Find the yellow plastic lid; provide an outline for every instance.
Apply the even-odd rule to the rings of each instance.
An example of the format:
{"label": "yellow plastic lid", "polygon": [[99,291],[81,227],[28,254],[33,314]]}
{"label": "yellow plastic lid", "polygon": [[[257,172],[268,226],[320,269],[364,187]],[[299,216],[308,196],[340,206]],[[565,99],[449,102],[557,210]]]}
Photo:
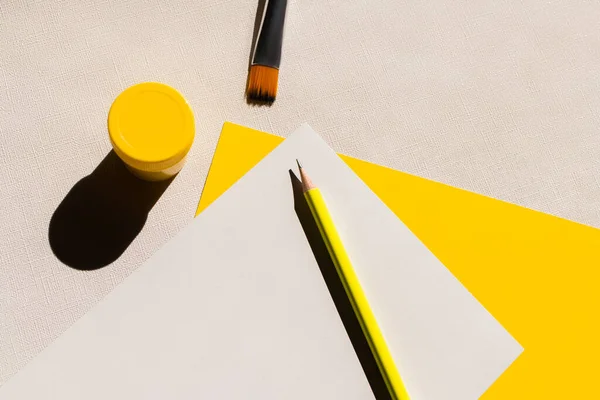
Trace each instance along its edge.
{"label": "yellow plastic lid", "polygon": [[183,160],[191,147],[194,139],[194,117],[191,109],[183,96],[173,88],[164,84],[153,82],[148,82],[131,86],[120,94],[115,100],[111,107],[108,117],[108,125],[109,135],[115,151],[120,158],[131,167],[142,171],[157,172],[171,167]]}

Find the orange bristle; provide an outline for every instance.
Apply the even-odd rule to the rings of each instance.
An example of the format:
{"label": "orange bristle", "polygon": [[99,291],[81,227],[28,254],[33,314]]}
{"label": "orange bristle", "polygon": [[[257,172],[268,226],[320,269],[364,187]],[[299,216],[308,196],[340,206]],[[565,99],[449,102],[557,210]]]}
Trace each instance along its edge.
{"label": "orange bristle", "polygon": [[278,78],[279,70],[276,68],[260,65],[251,65],[248,83],[247,94],[248,99],[253,101],[270,103],[274,102],[276,97],[278,84]]}

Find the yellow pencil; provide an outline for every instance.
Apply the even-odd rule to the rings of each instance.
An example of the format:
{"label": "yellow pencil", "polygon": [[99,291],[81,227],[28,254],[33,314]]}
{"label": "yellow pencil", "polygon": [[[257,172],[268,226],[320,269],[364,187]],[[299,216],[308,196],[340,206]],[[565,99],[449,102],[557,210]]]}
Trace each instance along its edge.
{"label": "yellow pencil", "polygon": [[313,185],[299,161],[297,160],[302,183],[303,192],[330,255],[336,268],[338,274],[365,336],[392,399],[397,400],[409,400],[410,398],[396,367],[392,357],[356,275],[319,189]]}

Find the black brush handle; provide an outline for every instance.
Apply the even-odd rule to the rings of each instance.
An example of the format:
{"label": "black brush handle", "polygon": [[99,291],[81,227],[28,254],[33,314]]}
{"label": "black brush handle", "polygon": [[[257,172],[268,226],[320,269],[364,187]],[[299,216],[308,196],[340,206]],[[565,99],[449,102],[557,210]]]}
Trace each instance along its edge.
{"label": "black brush handle", "polygon": [[262,65],[275,68],[279,68],[280,64],[285,16],[287,4],[287,0],[268,0],[268,2],[258,40],[252,64]]}

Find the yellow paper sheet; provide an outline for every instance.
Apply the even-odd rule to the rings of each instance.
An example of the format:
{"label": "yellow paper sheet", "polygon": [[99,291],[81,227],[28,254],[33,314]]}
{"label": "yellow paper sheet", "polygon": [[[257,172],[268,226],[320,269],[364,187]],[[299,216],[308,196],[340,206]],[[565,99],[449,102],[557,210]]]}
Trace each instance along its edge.
{"label": "yellow paper sheet", "polygon": [[[600,308],[600,230],[356,159],[339,155],[353,170],[420,239],[523,346],[525,351],[483,396],[483,400],[600,399],[600,386],[595,383],[600,370],[600,323],[598,319]],[[197,215],[279,144],[284,138],[225,122],[198,208]]]}

